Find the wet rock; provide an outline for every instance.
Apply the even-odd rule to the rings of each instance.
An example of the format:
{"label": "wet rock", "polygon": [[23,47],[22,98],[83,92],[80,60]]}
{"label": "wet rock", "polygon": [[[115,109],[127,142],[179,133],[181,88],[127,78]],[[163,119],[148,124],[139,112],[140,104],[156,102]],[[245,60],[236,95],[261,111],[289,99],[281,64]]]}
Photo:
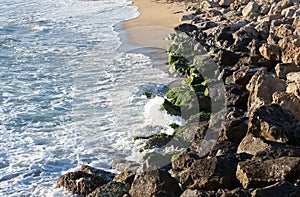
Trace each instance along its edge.
{"label": "wet rock", "polygon": [[243,16],[245,17],[249,16],[254,13],[257,13],[259,9],[259,5],[254,1],[253,2],[249,2],[243,10],[242,13]]}
{"label": "wet rock", "polygon": [[131,187],[129,193],[132,197],[143,197],[160,196],[171,197],[178,196],[181,194],[181,190],[178,184],[174,178],[170,176],[170,175],[167,171],[159,169],[156,170],[148,171],[147,171],[140,174],[136,175]]}
{"label": "wet rock", "polygon": [[267,160],[251,160],[247,161],[239,162],[237,168],[236,175],[238,179],[244,188],[261,187],[267,186],[275,183],[279,181],[293,181],[300,176],[300,158],[292,157],[280,157],[282,158]]}
{"label": "wet rock", "polygon": [[248,128],[248,132],[253,134],[256,137],[262,137],[267,140],[280,143],[295,145],[300,145],[300,121],[295,118],[290,112],[282,108],[276,104],[270,104],[272,105],[264,106],[260,107],[255,110],[249,120]]}
{"label": "wet rock", "polygon": [[263,188],[254,190],[252,193],[252,197],[257,197],[272,196],[291,197],[295,197],[300,196],[300,188],[295,186],[289,182],[283,181]]}
{"label": "wet rock", "polygon": [[286,79],[286,75],[291,72],[296,72],[300,71],[300,67],[299,67],[292,63],[280,63],[276,65],[275,69],[277,77],[281,79]]}
{"label": "wet rock", "polygon": [[125,184],[120,182],[115,182],[113,181],[101,186],[96,189],[92,193],[87,196],[90,197],[122,197],[127,194],[128,194],[129,188],[130,190],[130,186],[129,184]]}
{"label": "wet rock", "polygon": [[87,166],[82,166],[80,170],[79,171],[71,172],[61,176],[58,178],[56,187],[58,188],[63,187],[69,191],[73,194],[77,194],[81,196],[86,196],[93,191],[98,187],[107,183],[112,180],[112,179],[115,175],[109,172],[97,169]]}
{"label": "wet rock", "polygon": [[192,164],[190,168],[183,172],[180,176],[180,182],[183,188],[195,189],[212,190],[216,190],[222,188],[235,188],[238,184],[235,174],[236,168],[235,168],[237,160],[224,156],[219,156],[221,157],[205,158],[196,161]]}
{"label": "wet rock", "polygon": [[273,94],[273,103],[275,103],[279,105],[284,109],[288,110],[289,111],[299,120],[300,120],[300,99],[295,96],[295,95],[291,93],[281,92],[277,92]]}
{"label": "wet rock", "polygon": [[265,58],[269,60],[271,60],[280,61],[281,59],[281,51],[279,46],[274,44],[270,44],[264,43],[259,49],[261,55]]}
{"label": "wet rock", "polygon": [[[285,91],[286,87],[286,84],[281,80],[276,77],[272,74],[266,73],[266,70],[261,70],[257,72],[256,72],[254,76],[251,79],[248,85],[247,84],[247,89],[250,93],[248,101],[248,110],[250,114],[257,108],[260,106],[265,105],[271,104],[273,99],[272,98],[273,93],[279,91]],[[272,86],[269,85],[272,84]]]}
{"label": "wet rock", "polygon": [[145,146],[143,148],[144,150],[147,149],[160,148],[168,144],[173,138],[173,136],[164,134],[159,134],[161,135],[154,135],[154,136],[149,138],[145,143]]}

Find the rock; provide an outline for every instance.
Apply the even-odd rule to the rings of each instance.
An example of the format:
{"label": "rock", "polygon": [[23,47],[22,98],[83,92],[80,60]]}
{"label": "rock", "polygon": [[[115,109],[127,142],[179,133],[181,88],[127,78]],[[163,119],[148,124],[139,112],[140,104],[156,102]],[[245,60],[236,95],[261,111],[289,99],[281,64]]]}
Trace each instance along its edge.
{"label": "rock", "polygon": [[217,59],[218,65],[231,66],[235,65],[239,60],[239,55],[236,54],[230,51],[226,50],[220,50],[217,55],[218,58]]}
{"label": "rock", "polygon": [[249,2],[243,10],[242,13],[243,16],[245,17],[249,16],[254,13],[258,12],[259,8],[259,6],[254,0],[253,2]]}
{"label": "rock", "polygon": [[186,151],[176,157],[172,162],[172,169],[176,171],[182,171],[188,169],[193,163],[195,161],[200,158],[196,155],[197,154],[190,152],[186,152]]}
{"label": "rock", "polygon": [[248,24],[248,22],[246,21],[240,21],[236,23],[235,23],[230,26],[230,30],[232,31],[236,31]]}
{"label": "rock", "polygon": [[221,26],[217,27],[213,34],[214,34],[215,42],[216,45],[224,47],[228,47],[233,44],[233,35],[232,37],[233,32],[231,31],[229,26]]}
{"label": "rock", "polygon": [[252,193],[252,197],[259,197],[272,196],[291,197],[295,197],[300,196],[300,188],[295,186],[289,182],[283,181],[284,182],[279,182],[270,186],[259,189],[254,190]]}
{"label": "rock", "polygon": [[156,148],[160,148],[167,145],[173,138],[173,136],[164,134],[159,134],[161,135],[155,135],[152,137],[150,137],[147,141],[146,139],[145,146],[144,145],[143,150]]}
{"label": "rock", "polygon": [[298,147],[290,146],[272,142],[268,141],[264,141],[270,146],[272,146],[271,147],[265,150],[257,152],[252,159],[253,160],[264,160],[275,159],[283,157],[295,157],[299,158],[300,156],[300,148]]}
{"label": "rock", "polygon": [[58,188],[63,187],[69,191],[73,194],[77,194],[81,196],[86,196],[93,191],[98,187],[107,183],[112,180],[112,179],[115,175],[109,172],[97,169],[87,166],[82,166],[80,170],[79,171],[71,172],[61,176],[58,178],[56,187]]}
{"label": "rock", "polygon": [[280,37],[278,38],[283,38],[293,35],[294,29],[295,28],[291,25],[287,24],[282,24],[278,27],[276,27],[275,36]]}
{"label": "rock", "polygon": [[188,189],[184,191],[182,195],[180,197],[217,197],[221,196],[222,197],[248,197],[250,196],[250,192],[242,188],[236,188],[238,189],[230,190],[225,189],[220,189],[216,191],[212,191],[194,190]]}
{"label": "rock", "polygon": [[259,49],[261,55],[265,58],[269,60],[271,60],[280,61],[281,59],[281,51],[279,46],[275,44],[270,44],[264,43]]}
{"label": "rock", "polygon": [[300,29],[300,16],[296,16],[298,17],[295,17],[292,25],[295,29]]}
{"label": "rock", "polygon": [[198,30],[197,26],[190,24],[186,23],[182,23],[184,24],[181,24],[177,26],[174,28],[176,32],[193,33],[191,32],[196,31]]}
{"label": "rock", "polygon": [[237,167],[236,176],[244,188],[261,187],[267,186],[275,183],[279,181],[293,181],[297,179],[300,175],[300,158],[292,157],[280,157],[282,158],[267,160],[251,160],[247,161],[239,162]]}
{"label": "rock", "polygon": [[287,74],[287,80],[288,86],[286,90],[287,93],[291,93],[295,95],[299,100],[300,98],[300,72],[292,72]]}
{"label": "rock", "polygon": [[113,181],[101,186],[96,189],[92,193],[87,196],[90,197],[123,197],[126,193],[127,195],[130,188],[130,186],[129,184],[125,184],[120,182],[113,182]]}
{"label": "rock", "polygon": [[221,0],[219,3],[220,6],[223,7],[229,7],[232,2],[233,4],[234,0]]}
{"label": "rock", "polygon": [[240,143],[237,149],[237,153],[246,153],[251,155],[255,155],[259,152],[266,150],[271,149],[271,145],[268,144],[264,142],[264,140],[259,137],[255,137],[250,133],[246,135]]}
{"label": "rock", "polygon": [[263,15],[267,15],[270,10],[271,6],[268,4],[264,4],[260,6],[259,13]]}
{"label": "rock", "polygon": [[289,111],[299,120],[300,120],[300,99],[295,96],[295,95],[291,93],[281,92],[275,92],[273,95],[273,103],[275,103],[279,105],[284,109],[288,110]]}
{"label": "rock", "polygon": [[291,63],[278,63],[275,68],[276,74],[278,78],[282,79],[286,79],[286,75],[291,72],[298,72],[300,71],[300,67],[297,67],[295,64]]}
{"label": "rock", "polygon": [[293,63],[297,66],[300,66],[300,47],[298,44],[298,42],[299,36],[289,36],[280,40],[278,44],[281,49],[282,53],[282,56],[281,61],[284,63]]}
{"label": "rock", "polygon": [[253,75],[257,72],[261,70],[263,70],[263,68],[259,68],[246,66],[242,66],[241,68],[234,72],[233,73],[233,81],[234,83],[242,86],[246,86],[249,82]]}
{"label": "rock", "polygon": [[112,164],[111,168],[116,170],[120,172],[124,171],[135,172],[140,166],[140,164],[136,163],[137,162],[127,160],[123,158],[118,158],[120,159],[116,159],[112,162],[111,166]]}
{"label": "rock", "polygon": [[270,105],[266,105],[258,108],[254,111],[252,116],[250,116],[248,127],[248,132],[253,134],[256,137],[262,137],[267,140],[280,143],[295,145],[300,145],[300,121],[295,118],[290,112],[282,108],[276,104],[272,104]]}
{"label": "rock", "polygon": [[228,189],[235,188],[238,184],[237,180],[235,176],[236,167],[237,160],[235,159],[224,156],[217,157],[209,158],[204,158],[196,161],[192,164],[190,168],[189,168],[180,175],[180,182],[183,188],[209,190],[216,190],[221,188],[225,189],[226,188]]}
{"label": "rock", "polygon": [[[257,108],[260,106],[265,105],[271,104],[273,100],[272,97],[273,93],[279,91],[285,91],[286,87],[286,84],[272,74],[266,73],[266,69],[256,72],[255,74],[251,79],[249,83],[246,87],[250,94],[249,96],[248,103],[248,110],[250,114]],[[272,86],[269,85],[272,84]]]}
{"label": "rock", "polygon": [[170,175],[167,171],[159,169],[156,170],[148,171],[147,171],[140,174],[136,175],[131,187],[129,193],[132,197],[143,197],[160,196],[171,197],[178,196],[181,194],[181,190],[178,184],[174,178],[170,176]]}
{"label": "rock", "polygon": [[193,14],[189,14],[187,15],[183,15],[180,19],[180,21],[192,20],[196,18],[197,16]]}
{"label": "rock", "polygon": [[295,13],[297,8],[295,7],[289,7],[284,9],[283,9],[281,13],[282,16],[287,17],[292,17]]}
{"label": "rock", "polygon": [[136,173],[132,172],[125,171],[121,172],[122,173],[116,175],[113,180],[113,181],[117,182],[126,183],[124,184],[129,184],[131,185],[134,179]]}
{"label": "rock", "polygon": [[226,90],[226,106],[229,107],[236,107],[240,109],[247,110],[247,104],[249,93],[244,86],[242,86],[231,84],[232,85],[227,85],[225,86]]}

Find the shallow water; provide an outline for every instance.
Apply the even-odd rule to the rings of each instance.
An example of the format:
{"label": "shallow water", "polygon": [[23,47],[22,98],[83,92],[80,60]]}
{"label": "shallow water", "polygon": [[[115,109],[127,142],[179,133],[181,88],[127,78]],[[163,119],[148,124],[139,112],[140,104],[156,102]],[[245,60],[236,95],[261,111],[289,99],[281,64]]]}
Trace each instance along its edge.
{"label": "shallow water", "polygon": [[[172,81],[166,73],[152,67],[151,59],[141,54],[120,52],[117,50],[121,43],[117,33],[113,27],[120,22],[138,15],[136,8],[127,6],[128,2],[124,0],[86,1],[68,0],[47,0],[43,1],[29,0],[0,0],[0,137],[0,196],[59,196],[70,195],[60,190],[54,189],[58,176],[83,164],[88,164],[95,167],[107,169],[115,158],[124,157],[135,158],[138,151],[133,148],[132,136],[154,132],[150,127],[156,124],[150,116],[157,116],[154,111],[149,110],[152,105],[159,105],[159,99],[149,101],[142,93],[146,91],[152,91],[156,93],[164,89],[164,85]],[[166,124],[175,121],[166,116],[165,121],[157,124]]]}

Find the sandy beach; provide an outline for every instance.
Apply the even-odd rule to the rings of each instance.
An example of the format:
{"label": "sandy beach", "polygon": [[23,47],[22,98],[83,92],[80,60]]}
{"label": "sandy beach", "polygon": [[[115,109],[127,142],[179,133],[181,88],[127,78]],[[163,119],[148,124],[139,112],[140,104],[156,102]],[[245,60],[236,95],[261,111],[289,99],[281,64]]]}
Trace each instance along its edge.
{"label": "sandy beach", "polygon": [[185,6],[184,2],[170,2],[166,0],[134,0],[132,6],[137,6],[140,16],[134,19],[125,22],[123,27],[126,31],[126,36],[130,43],[136,45],[146,47],[165,48],[166,44],[166,41],[164,41],[164,37],[175,30],[172,29],[177,25],[181,23],[179,19],[183,15],[187,13],[184,9]]}

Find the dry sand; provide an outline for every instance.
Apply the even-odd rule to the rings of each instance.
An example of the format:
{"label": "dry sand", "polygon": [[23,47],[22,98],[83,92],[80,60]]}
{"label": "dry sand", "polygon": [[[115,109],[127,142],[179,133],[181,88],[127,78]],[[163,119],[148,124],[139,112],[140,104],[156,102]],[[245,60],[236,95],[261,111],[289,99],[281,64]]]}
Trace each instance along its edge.
{"label": "dry sand", "polygon": [[145,47],[165,48],[167,44],[164,38],[170,33],[174,31],[173,28],[181,23],[179,20],[182,15],[186,14],[185,7],[186,7],[185,3],[181,2],[169,2],[166,0],[134,0],[132,6],[137,6],[140,16],[134,19],[127,21],[123,24],[123,27],[126,31],[126,35],[128,42],[134,45]]}

